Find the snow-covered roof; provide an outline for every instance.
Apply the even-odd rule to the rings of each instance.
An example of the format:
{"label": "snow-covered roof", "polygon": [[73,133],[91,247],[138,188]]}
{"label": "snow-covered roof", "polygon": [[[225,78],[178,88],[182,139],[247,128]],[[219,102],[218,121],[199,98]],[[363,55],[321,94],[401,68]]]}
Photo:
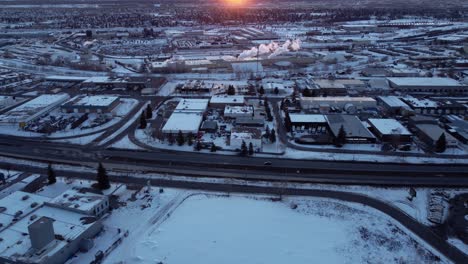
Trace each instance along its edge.
{"label": "snow-covered roof", "polygon": [[193,133],[197,133],[203,118],[202,113],[194,113],[178,112],[174,112],[167,121],[162,130],[164,134],[165,133],[178,133],[178,131],[182,131],[183,133],[187,133],[191,132]]}
{"label": "snow-covered roof", "polygon": [[426,98],[419,99],[411,96],[407,96],[402,99],[410,105],[410,106],[418,108],[434,108],[438,107],[438,103],[429,99],[424,99]]}
{"label": "snow-covered roof", "polygon": [[309,101],[326,102],[376,102],[374,98],[368,97],[357,97],[339,96],[329,96],[325,97],[302,97],[301,100]]}
{"label": "snow-covered roof", "polygon": [[394,119],[369,119],[368,122],[383,135],[411,135],[411,133],[401,124],[396,120]]}
{"label": "snow-covered roof", "polygon": [[252,114],[253,112],[254,111],[252,106],[226,106],[224,110],[224,114],[226,115],[231,114]]}
{"label": "snow-covered roof", "polygon": [[378,98],[390,107],[395,108],[401,107],[402,108],[409,108],[409,106],[397,97],[395,96],[379,96]]}
{"label": "snow-covered roof", "polygon": [[442,78],[436,77],[432,78],[426,77],[402,77],[400,78],[388,78],[389,81],[398,86],[429,86],[427,87],[436,86],[454,87],[458,87],[462,86],[459,82],[453,79],[449,78]]}
{"label": "snow-covered roof", "polygon": [[325,123],[327,122],[324,115],[316,114],[290,114],[290,116],[291,122],[296,123]]}
{"label": "snow-covered roof", "polygon": [[85,212],[92,210],[104,200],[105,200],[105,196],[87,192],[81,192],[75,189],[70,189],[53,199],[48,202],[48,203],[63,207],[64,208],[68,208]]}
{"label": "snow-covered roof", "polygon": [[175,110],[179,112],[203,112],[207,109],[209,100],[207,99],[182,99],[177,106]]}
{"label": "snow-covered roof", "polygon": [[26,215],[33,210],[44,203],[50,200],[50,198],[45,197],[38,195],[33,194],[20,191],[16,191],[0,200],[0,225],[4,227],[9,225],[13,219],[18,217],[22,217]]}
{"label": "snow-covered roof", "polygon": [[61,94],[47,94],[41,95],[32,100],[25,103],[1,115],[0,116],[0,122],[9,122],[9,123],[26,121],[32,116],[39,114],[50,106],[54,106],[55,105],[63,102],[69,98],[69,95],[63,93]]}
{"label": "snow-covered roof", "polygon": [[84,96],[80,95],[73,98],[67,102],[67,105],[74,106],[91,106],[104,107],[109,106],[117,100],[120,98],[118,96],[100,95],[88,96]]}
{"label": "snow-covered roof", "polygon": [[210,103],[215,104],[240,104],[244,103],[245,99],[244,96],[238,96],[220,95],[214,95],[216,96],[212,96],[210,100]]}

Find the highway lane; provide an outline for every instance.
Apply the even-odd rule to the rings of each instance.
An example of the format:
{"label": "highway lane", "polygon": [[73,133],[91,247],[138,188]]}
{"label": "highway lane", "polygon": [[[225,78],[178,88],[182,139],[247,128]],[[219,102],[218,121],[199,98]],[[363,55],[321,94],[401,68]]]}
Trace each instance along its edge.
{"label": "highway lane", "polygon": [[[170,151],[152,152],[140,151],[102,150],[98,148],[89,148],[62,143],[20,142],[12,142],[8,145],[0,141],[0,155],[10,156],[22,159],[47,162],[95,166],[98,161],[103,161],[106,167],[131,173],[135,171],[167,173],[200,177],[225,177],[258,180],[273,180],[321,183],[381,185],[392,186],[396,185],[403,186],[468,186],[467,165],[448,166],[442,165],[411,165],[364,163],[274,159],[232,156]],[[272,166],[265,166],[264,161],[272,161]]]}

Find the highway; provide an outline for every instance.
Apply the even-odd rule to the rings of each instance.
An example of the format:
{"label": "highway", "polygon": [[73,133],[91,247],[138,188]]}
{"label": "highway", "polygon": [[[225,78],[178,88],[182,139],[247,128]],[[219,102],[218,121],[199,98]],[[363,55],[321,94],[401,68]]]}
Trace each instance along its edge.
{"label": "highway", "polygon": [[[443,186],[468,187],[468,164],[449,165],[439,164],[409,164],[335,161],[301,160],[278,158],[242,157],[235,155],[225,155],[164,150],[138,151],[107,149],[97,146],[84,146],[36,140],[19,139],[15,137],[0,137],[0,155],[36,161],[69,164],[85,164],[92,166],[102,161],[107,167],[129,172],[137,171],[167,173],[196,176],[227,177],[261,180],[272,180],[344,184],[358,184],[396,186]],[[271,165],[264,164],[271,161]],[[120,136],[126,136],[122,132]]]}

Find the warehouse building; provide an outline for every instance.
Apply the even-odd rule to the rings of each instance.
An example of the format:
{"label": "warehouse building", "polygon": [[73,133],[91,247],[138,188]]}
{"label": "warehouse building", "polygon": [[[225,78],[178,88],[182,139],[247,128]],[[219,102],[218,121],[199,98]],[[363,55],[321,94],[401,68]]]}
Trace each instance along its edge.
{"label": "warehouse building", "polygon": [[245,104],[245,100],[244,96],[228,95],[216,95],[211,97],[209,105],[214,108],[223,108],[227,106],[242,106]]}
{"label": "warehouse building", "polygon": [[347,143],[375,143],[376,139],[374,135],[368,130],[357,116],[349,115],[325,115],[331,133],[333,137],[337,138],[339,133],[340,128],[343,127],[346,133],[346,139]]}
{"label": "warehouse building", "polygon": [[224,117],[230,118],[247,117],[253,117],[254,115],[254,110],[253,106],[226,106],[224,110]]}
{"label": "warehouse building", "polygon": [[300,100],[301,107],[305,110],[316,109],[320,109],[324,111],[328,111],[333,108],[338,108],[338,109],[347,111],[348,110],[352,111],[372,108],[376,108],[377,105],[376,100],[370,97],[329,97],[302,97]]}
{"label": "warehouse building", "polygon": [[20,192],[16,192],[0,200],[0,221],[2,225],[0,232],[0,263],[25,263],[48,264],[59,264],[64,263],[76,253],[80,250],[89,250],[93,245],[92,238],[96,236],[102,229],[102,219],[94,216],[77,212],[68,208],[60,208],[48,205],[50,198],[43,197],[35,194]]}
{"label": "warehouse building", "polygon": [[303,130],[301,131],[313,129],[314,130],[328,128],[327,121],[324,115],[316,114],[289,114],[293,130],[295,131],[298,130]]}
{"label": "warehouse building", "polygon": [[426,77],[406,78],[388,78],[391,88],[403,92],[412,93],[451,94],[463,94],[468,92],[468,86],[464,85],[453,79],[449,78],[428,78]]}
{"label": "warehouse building", "polygon": [[382,105],[388,113],[396,115],[408,115],[413,113],[413,111],[410,106],[395,96],[380,96],[376,98],[380,105]]}
{"label": "warehouse building", "polygon": [[66,101],[70,98],[68,94],[45,94],[37,97],[1,115],[0,116],[0,124],[15,124],[24,127],[27,123],[32,121],[38,118],[43,115],[48,113]]}
{"label": "warehouse building", "polygon": [[449,148],[456,148],[458,145],[458,140],[437,125],[433,124],[418,124],[414,126],[416,130],[416,134],[420,140],[421,140],[427,144],[427,145],[433,149],[435,148],[437,140],[439,139],[442,134],[445,134],[446,140],[446,147]]}
{"label": "warehouse building", "polygon": [[371,126],[371,130],[381,141],[386,142],[410,143],[412,139],[412,134],[402,125],[395,119],[369,119],[368,122]]}
{"label": "warehouse building", "polygon": [[71,99],[67,102],[61,106],[62,111],[69,113],[110,113],[114,109],[120,104],[119,97],[117,96],[98,95],[92,96],[79,95]]}
{"label": "warehouse building", "polygon": [[207,99],[183,99],[177,104],[176,108],[169,118],[165,124],[162,129],[163,134],[174,134],[180,131],[185,134],[190,134],[188,133],[196,134],[198,133],[200,126],[203,120],[203,115],[207,109],[209,100]]}

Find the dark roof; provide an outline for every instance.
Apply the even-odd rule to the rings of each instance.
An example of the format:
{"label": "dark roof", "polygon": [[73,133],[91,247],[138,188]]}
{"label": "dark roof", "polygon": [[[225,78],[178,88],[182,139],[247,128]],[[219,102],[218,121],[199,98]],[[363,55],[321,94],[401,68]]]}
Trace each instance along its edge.
{"label": "dark roof", "polygon": [[361,121],[357,116],[349,115],[342,115],[336,114],[338,115],[326,115],[326,118],[331,131],[336,137],[338,134],[341,126],[343,126],[346,133],[348,138],[349,137],[370,138],[374,139],[375,137],[364,125]]}

